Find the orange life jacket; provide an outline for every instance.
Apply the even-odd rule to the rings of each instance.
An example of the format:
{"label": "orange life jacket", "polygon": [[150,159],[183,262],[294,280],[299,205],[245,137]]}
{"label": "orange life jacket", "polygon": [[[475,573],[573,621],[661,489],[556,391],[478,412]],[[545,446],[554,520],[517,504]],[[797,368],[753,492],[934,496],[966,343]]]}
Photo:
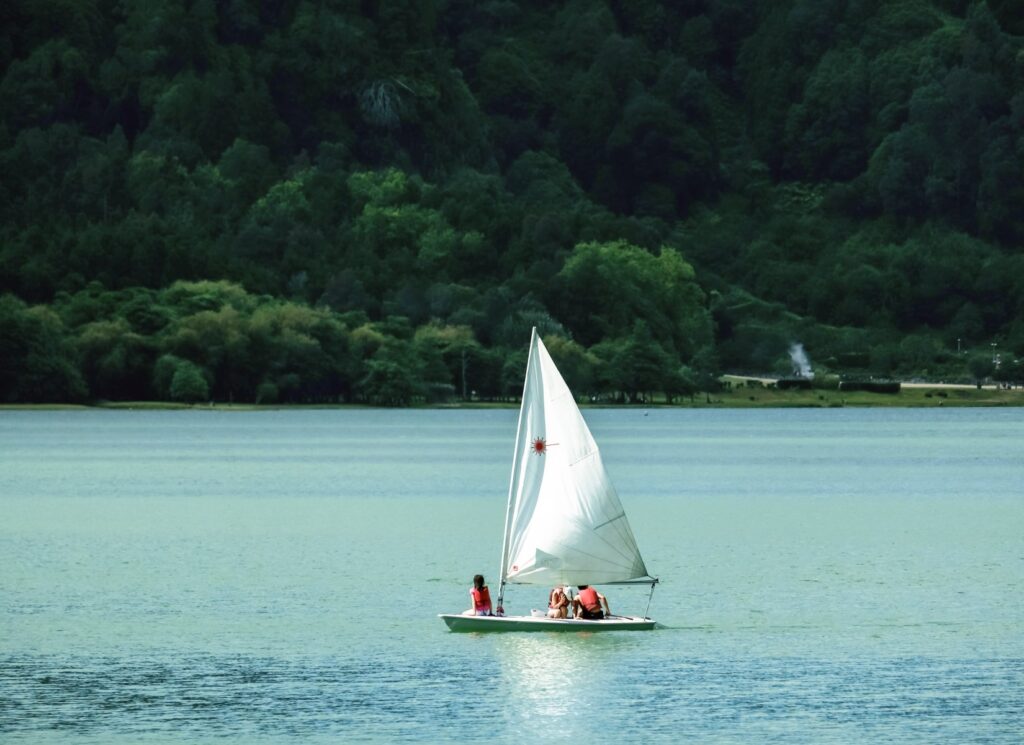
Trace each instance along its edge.
{"label": "orange life jacket", "polygon": [[478,611],[490,609],[491,601],[489,593],[489,589],[485,586],[482,590],[472,589],[471,592],[474,604],[474,609]]}
{"label": "orange life jacket", "polygon": [[593,611],[597,611],[601,609],[597,591],[592,587],[587,587],[586,589],[580,590],[578,597],[581,604],[588,610]]}

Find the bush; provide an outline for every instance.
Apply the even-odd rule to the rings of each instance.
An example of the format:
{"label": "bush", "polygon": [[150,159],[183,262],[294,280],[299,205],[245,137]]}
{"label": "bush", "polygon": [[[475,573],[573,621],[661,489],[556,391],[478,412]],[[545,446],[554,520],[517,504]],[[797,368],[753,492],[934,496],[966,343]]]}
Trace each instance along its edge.
{"label": "bush", "polygon": [[850,381],[841,381],[839,384],[839,390],[848,392],[857,391],[891,394],[898,394],[901,389],[901,383],[897,381],[852,380]]}

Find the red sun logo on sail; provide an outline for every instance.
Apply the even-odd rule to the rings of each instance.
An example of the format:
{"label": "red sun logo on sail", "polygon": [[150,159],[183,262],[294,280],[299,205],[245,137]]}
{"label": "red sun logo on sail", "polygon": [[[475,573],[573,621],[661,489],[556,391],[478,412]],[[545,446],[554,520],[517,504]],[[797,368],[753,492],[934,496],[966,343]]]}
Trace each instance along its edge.
{"label": "red sun logo on sail", "polygon": [[532,443],[532,452],[538,456],[546,454],[547,449],[547,443],[544,437],[536,437]]}

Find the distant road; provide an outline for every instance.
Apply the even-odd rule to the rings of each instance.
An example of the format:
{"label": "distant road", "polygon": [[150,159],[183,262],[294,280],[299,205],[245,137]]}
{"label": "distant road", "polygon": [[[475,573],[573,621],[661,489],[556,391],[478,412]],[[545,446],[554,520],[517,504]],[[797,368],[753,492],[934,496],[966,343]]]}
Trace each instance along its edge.
{"label": "distant road", "polygon": [[[959,389],[978,389],[975,384],[936,383],[922,382],[901,382],[901,386],[908,388],[936,388]],[[981,389],[997,390],[998,386],[994,384],[989,385],[982,385]]]}
{"label": "distant road", "polygon": [[[914,382],[899,381],[904,388],[958,389],[977,389],[976,384],[912,381]],[[736,382],[755,381],[766,385],[776,383],[778,379],[769,377],[748,376],[744,375],[727,374],[722,378]],[[998,386],[995,384],[982,385],[981,389],[997,390]]]}

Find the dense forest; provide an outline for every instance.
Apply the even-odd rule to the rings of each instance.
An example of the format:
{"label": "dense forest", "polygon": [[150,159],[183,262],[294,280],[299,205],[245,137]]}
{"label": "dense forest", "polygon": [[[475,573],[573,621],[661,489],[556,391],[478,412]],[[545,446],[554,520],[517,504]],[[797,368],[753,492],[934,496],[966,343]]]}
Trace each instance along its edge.
{"label": "dense forest", "polygon": [[802,343],[817,370],[846,375],[1021,378],[1024,338],[1024,14],[1015,0],[578,0],[550,3],[533,0],[7,0],[0,16],[0,402],[131,400],[408,403],[518,395],[530,327],[537,325],[574,391],[605,400],[684,396],[713,387],[721,371],[788,374],[790,345]]}

